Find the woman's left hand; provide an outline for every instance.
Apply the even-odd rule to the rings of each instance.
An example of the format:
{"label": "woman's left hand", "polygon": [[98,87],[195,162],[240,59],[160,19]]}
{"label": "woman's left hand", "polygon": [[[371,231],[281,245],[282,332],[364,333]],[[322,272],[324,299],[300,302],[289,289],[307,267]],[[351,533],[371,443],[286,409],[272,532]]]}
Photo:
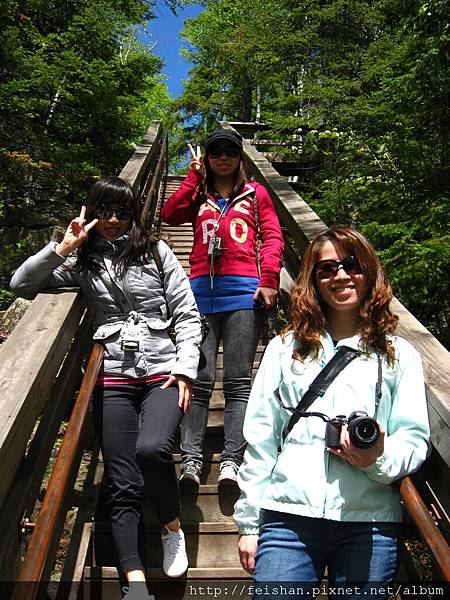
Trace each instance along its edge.
{"label": "woman's left hand", "polygon": [[267,287],[257,287],[257,288],[253,297],[253,301],[259,302],[267,309],[271,308],[276,305],[278,294],[278,290],[273,288]]}
{"label": "woman's left hand", "polygon": [[191,379],[185,376],[181,375],[171,375],[168,379],[161,387],[161,389],[166,389],[172,385],[176,383],[178,385],[179,393],[179,399],[178,403],[180,408],[186,413],[191,403],[192,397],[192,389],[193,383]]}
{"label": "woman's left hand", "polygon": [[347,425],[343,425],[341,431],[340,440],[341,448],[329,448],[328,451],[333,454],[342,458],[354,466],[363,467],[367,467],[374,463],[384,452],[384,442],[385,432],[379,423],[380,433],[378,438],[374,445],[365,449],[356,447],[350,440]]}

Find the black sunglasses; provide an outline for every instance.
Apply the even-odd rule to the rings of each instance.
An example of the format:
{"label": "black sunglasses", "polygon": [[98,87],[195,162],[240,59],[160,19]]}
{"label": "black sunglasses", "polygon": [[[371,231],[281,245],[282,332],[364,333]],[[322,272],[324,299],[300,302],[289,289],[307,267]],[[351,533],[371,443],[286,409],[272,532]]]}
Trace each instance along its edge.
{"label": "black sunglasses", "polygon": [[324,279],[334,277],[336,276],[340,268],[343,268],[348,275],[353,275],[362,273],[361,267],[356,259],[352,254],[340,261],[329,259],[316,262],[314,266],[314,276],[318,279]]}
{"label": "black sunglasses", "polygon": [[133,213],[132,209],[128,207],[122,206],[117,207],[115,206],[102,204],[97,207],[94,212],[95,216],[100,219],[110,219],[114,213],[118,220],[126,220],[130,219]]}
{"label": "black sunglasses", "polygon": [[215,159],[220,158],[223,154],[229,158],[237,158],[240,154],[240,149],[236,146],[212,146],[208,152],[209,157]]}

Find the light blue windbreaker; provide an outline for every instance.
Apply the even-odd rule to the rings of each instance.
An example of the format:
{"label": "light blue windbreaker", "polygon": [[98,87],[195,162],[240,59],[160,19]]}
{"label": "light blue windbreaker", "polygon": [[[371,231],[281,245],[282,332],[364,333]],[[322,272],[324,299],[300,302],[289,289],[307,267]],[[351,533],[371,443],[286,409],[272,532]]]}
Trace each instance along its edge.
{"label": "light blue windbreaker", "polygon": [[[234,518],[241,534],[257,534],[259,530],[259,513],[261,508],[303,516],[341,521],[398,522],[402,521],[398,488],[394,482],[418,469],[428,455],[429,427],[422,366],[419,353],[404,339],[392,336],[396,359],[393,368],[382,360],[382,394],[377,417],[386,432],[384,454],[368,467],[356,467],[327,451],[325,445],[325,423],[318,417],[301,418],[291,431],[278,454],[282,430],[289,420],[292,413],[281,406],[296,407],[311,383],[341,345],[358,348],[359,336],[341,340],[335,348],[329,334],[321,340],[323,350],[315,360],[307,359],[303,362],[292,358],[294,344],[293,335],[288,333],[284,342],[280,336],[272,340],[267,348],[252,389],[244,423],[244,434],[248,444],[238,478],[241,495],[235,506]],[[309,410],[321,412],[330,417],[349,414],[355,410],[364,411],[373,417],[375,408],[375,388],[378,376],[378,360],[375,354],[368,356],[363,354],[351,362],[335,379],[322,398],[318,397]],[[273,392],[279,388],[279,399]]]}

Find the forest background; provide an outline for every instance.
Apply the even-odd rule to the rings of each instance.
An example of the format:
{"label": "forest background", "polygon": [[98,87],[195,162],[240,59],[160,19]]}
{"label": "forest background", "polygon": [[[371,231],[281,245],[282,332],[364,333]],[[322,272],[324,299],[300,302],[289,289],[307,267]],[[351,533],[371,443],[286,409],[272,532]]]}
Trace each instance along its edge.
{"label": "forest background", "polygon": [[184,51],[192,66],[181,96],[171,99],[162,75],[162,64],[151,48],[139,43],[139,30],[154,17],[155,3],[144,0],[48,0],[3,0],[0,9],[0,226],[1,256],[0,309],[13,299],[6,285],[12,268],[29,253],[33,235],[63,223],[79,206],[90,184],[99,177],[119,172],[152,119],[162,119],[170,131],[172,171],[184,160],[187,141],[200,142],[220,120],[264,122],[271,128],[263,136],[293,143],[284,147],[302,171],[295,188],[327,224],[350,223],[367,235],[380,253],[398,298],[449,348],[450,279],[449,180],[450,0],[385,0],[166,0],[171,9],[190,3],[205,6],[198,18],[187,20],[183,31]]}

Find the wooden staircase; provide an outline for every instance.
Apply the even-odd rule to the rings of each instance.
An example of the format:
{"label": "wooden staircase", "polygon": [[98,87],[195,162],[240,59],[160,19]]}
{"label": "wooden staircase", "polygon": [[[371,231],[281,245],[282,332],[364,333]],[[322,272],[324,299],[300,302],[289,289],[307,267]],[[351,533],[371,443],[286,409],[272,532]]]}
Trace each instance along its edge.
{"label": "wooden staircase", "polygon": [[[239,489],[234,486],[218,486],[217,481],[221,451],[223,447],[223,354],[220,346],[217,364],[217,376],[209,411],[208,426],[204,449],[204,464],[200,486],[181,486],[181,520],[186,539],[189,567],[187,574],[183,577],[175,580],[165,576],[162,570],[162,551],[160,537],[160,526],[152,510],[150,501],[145,498],[144,507],[146,569],[150,592],[155,594],[157,600],[189,600],[201,595],[211,595],[215,598],[229,598],[232,594],[249,597],[248,590],[252,580],[240,565],[237,547],[238,532],[233,520],[234,505],[239,496]],[[85,598],[115,600],[121,599],[120,588],[125,582],[120,582],[116,568],[117,560],[105,506],[100,498],[93,533],[93,567],[85,568]],[[161,234],[169,239],[170,245],[185,269],[189,274],[189,256],[193,240],[192,228],[190,224],[174,228],[162,223]],[[168,176],[165,197],[169,197],[180,185],[184,177]],[[264,347],[259,345],[256,353],[253,376],[258,368]],[[178,446],[174,454],[179,474],[181,459]]]}

